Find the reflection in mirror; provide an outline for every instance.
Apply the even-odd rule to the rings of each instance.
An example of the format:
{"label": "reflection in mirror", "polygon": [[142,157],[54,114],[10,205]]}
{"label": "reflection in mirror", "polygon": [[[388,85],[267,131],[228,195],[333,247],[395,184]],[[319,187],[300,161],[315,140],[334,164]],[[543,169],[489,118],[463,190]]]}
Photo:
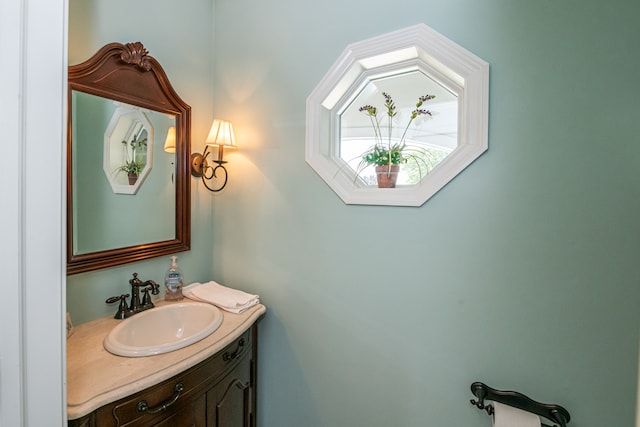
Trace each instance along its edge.
{"label": "reflection in mirror", "polygon": [[[376,173],[372,165],[359,170],[361,155],[376,143],[370,117],[359,110],[361,106],[370,105],[382,110],[383,92],[392,95],[397,108],[397,114],[393,120],[392,133],[389,139],[387,133],[382,136],[383,142],[389,141],[392,145],[401,141],[403,137],[407,146],[416,148],[415,153],[422,158],[420,162],[409,162],[401,168],[398,178],[398,185],[415,185],[457,147],[458,105],[457,95],[419,70],[415,70],[386,76],[368,78],[362,87],[339,109],[340,131],[339,157],[346,162],[353,171],[367,185],[376,185]],[[435,99],[428,101],[428,109],[433,116],[418,116],[407,129],[406,134],[402,134],[419,96],[425,94],[434,95]],[[388,131],[386,114],[382,114],[380,127],[383,132]]]}
{"label": "reflection in mirror", "polygon": [[123,194],[136,194],[138,190],[151,170],[153,163],[154,137],[154,127],[150,122],[148,117],[151,111],[127,105],[117,105],[104,134],[104,143],[103,166],[104,172],[111,185],[113,192]]}
{"label": "reflection in mirror", "polygon": [[[174,207],[175,189],[172,180],[175,155],[163,151],[163,138],[153,138],[154,133],[160,136],[166,135],[170,127],[176,124],[173,116],[120,103],[73,90],[73,143],[72,168],[74,176],[83,177],[73,181],[72,192],[75,202],[73,216],[74,256],[119,247],[127,247],[155,241],[171,240],[175,235]],[[123,164],[123,157],[131,162],[131,141],[139,142],[147,139],[147,146],[140,144],[134,151],[134,161],[146,163],[144,170],[134,185],[129,185],[126,175],[117,169]],[[132,198],[133,190],[126,190],[133,187],[138,194]],[[103,135],[98,129],[108,129]],[[123,148],[122,140],[127,141],[127,146]],[[104,168],[99,167],[104,162]]]}
{"label": "reflection in mirror", "polygon": [[[74,274],[188,250],[190,246],[190,107],[177,95],[160,65],[147,51],[141,43],[109,43],[85,62],[69,67],[68,77],[67,180],[67,274]],[[138,177],[130,183],[127,172],[138,172]],[[173,148],[163,146],[170,141]]]}

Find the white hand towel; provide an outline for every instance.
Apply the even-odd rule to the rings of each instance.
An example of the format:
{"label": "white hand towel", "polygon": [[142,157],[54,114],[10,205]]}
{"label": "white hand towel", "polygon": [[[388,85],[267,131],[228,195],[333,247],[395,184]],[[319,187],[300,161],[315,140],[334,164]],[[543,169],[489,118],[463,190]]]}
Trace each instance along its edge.
{"label": "white hand towel", "polygon": [[226,287],[219,284],[214,281],[203,283],[196,282],[183,288],[183,294],[191,299],[210,303],[224,310],[238,314],[259,303],[259,296],[247,293],[243,291]]}
{"label": "white hand towel", "polygon": [[525,411],[497,402],[493,402],[494,410],[493,427],[541,427],[540,417],[530,412]]}

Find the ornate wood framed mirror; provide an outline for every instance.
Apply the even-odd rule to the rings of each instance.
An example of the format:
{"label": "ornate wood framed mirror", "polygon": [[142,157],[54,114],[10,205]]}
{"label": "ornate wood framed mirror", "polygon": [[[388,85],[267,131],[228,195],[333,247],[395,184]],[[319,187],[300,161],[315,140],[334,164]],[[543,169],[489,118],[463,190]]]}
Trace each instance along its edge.
{"label": "ornate wood framed mirror", "polygon": [[[151,56],[140,42],[126,44],[110,43],[85,62],[68,67],[67,187],[67,275],[119,265],[190,249],[190,108],[174,90],[159,62]],[[128,183],[126,174],[140,172],[140,177]]]}

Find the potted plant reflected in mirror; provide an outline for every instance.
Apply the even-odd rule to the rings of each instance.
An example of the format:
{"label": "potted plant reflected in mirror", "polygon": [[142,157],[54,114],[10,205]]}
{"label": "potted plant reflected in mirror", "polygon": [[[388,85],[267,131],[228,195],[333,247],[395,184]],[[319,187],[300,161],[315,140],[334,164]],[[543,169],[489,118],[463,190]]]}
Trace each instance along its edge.
{"label": "potted plant reflected in mirror", "polygon": [[378,188],[395,188],[401,165],[410,164],[418,171],[418,181],[430,171],[440,160],[431,152],[419,146],[409,144],[405,141],[409,127],[416,118],[423,116],[431,118],[433,114],[428,110],[421,108],[425,102],[435,98],[435,95],[426,95],[419,97],[400,138],[393,135],[393,122],[397,115],[396,106],[391,96],[383,91],[385,114],[378,118],[378,109],[370,105],[360,106],[359,111],[367,115],[370,119],[374,134],[375,144],[360,155],[361,159],[356,168],[356,180],[369,166],[374,166],[376,175]]}
{"label": "potted plant reflected in mirror", "polygon": [[134,160],[130,161],[126,161],[124,165],[123,165],[118,168],[118,172],[122,172],[127,173],[129,185],[134,185],[137,180],[139,175],[144,168],[145,164]]}
{"label": "potted plant reflected in mirror", "polygon": [[[145,137],[138,139],[143,133],[146,134],[146,131],[143,127],[138,135],[134,135],[130,143],[125,140],[122,141],[124,151],[125,163],[117,169],[117,172],[122,172],[127,173],[129,185],[135,185],[139,176],[146,164],[146,154],[147,138]],[[131,154],[130,155],[131,161],[126,159],[130,157],[127,152],[127,145],[130,145]],[[136,151],[140,148],[140,152]]]}

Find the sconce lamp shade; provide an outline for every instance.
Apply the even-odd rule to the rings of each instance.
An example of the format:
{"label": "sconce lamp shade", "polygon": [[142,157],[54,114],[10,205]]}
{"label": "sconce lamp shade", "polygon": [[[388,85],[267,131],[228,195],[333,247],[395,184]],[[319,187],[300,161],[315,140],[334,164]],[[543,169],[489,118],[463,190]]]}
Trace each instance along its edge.
{"label": "sconce lamp shade", "polygon": [[237,147],[231,122],[224,120],[214,119],[208,136],[205,143],[210,146],[223,146],[229,148],[235,148]]}
{"label": "sconce lamp shade", "polygon": [[170,126],[168,130],[166,140],[164,146],[164,151],[168,153],[175,153],[176,151],[176,129],[174,126]]}

